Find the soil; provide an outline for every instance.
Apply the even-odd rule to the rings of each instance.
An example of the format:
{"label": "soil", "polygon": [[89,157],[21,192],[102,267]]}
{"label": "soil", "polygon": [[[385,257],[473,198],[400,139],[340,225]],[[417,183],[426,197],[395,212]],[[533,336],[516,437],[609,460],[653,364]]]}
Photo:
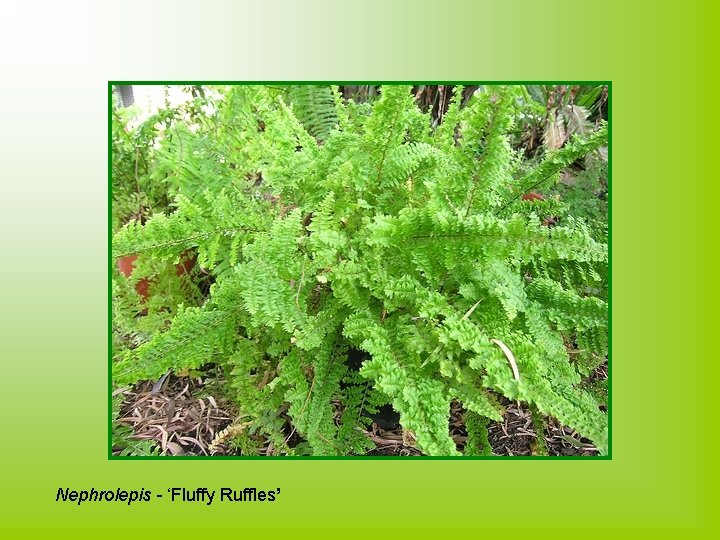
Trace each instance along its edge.
{"label": "soil", "polygon": [[[232,424],[234,415],[232,405],[212,396],[212,390],[217,384],[220,373],[212,367],[196,376],[178,376],[171,374],[156,383],[144,382],[132,389],[121,391],[126,396],[118,422],[132,427],[135,438],[153,440],[165,455],[232,455],[238,453],[224,444],[212,445],[217,434]],[[499,395],[498,400],[505,408],[504,421],[488,423],[488,438],[494,456],[524,456],[541,455],[530,409],[519,402],[512,402]],[[598,452],[590,441],[552,419],[544,418],[544,441],[549,456],[596,456]],[[368,452],[367,456],[422,456],[411,432],[400,427],[385,430],[374,421],[365,433],[377,446]],[[463,451],[467,436],[464,425],[465,410],[458,402],[452,402],[448,429],[459,451]],[[288,418],[285,427],[287,445],[292,448],[305,442],[291,427]],[[589,382],[608,379],[607,363],[603,363],[588,378]],[[279,455],[270,441],[261,441],[259,454],[264,455]]]}

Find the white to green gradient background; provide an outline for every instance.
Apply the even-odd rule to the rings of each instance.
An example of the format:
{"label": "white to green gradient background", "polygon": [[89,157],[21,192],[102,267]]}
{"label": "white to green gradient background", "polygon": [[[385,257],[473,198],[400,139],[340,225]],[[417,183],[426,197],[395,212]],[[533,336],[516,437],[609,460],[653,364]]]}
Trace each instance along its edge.
{"label": "white to green gradient background", "polygon": [[[703,538],[715,530],[717,426],[717,347],[710,347],[717,334],[716,221],[709,217],[717,211],[717,14],[701,2],[567,2],[291,1],[174,1],[158,2],[5,2],[0,10],[0,180],[0,216],[3,246],[0,298],[1,455],[0,528],[7,538],[104,538],[174,535],[310,538],[405,537],[579,538]],[[609,461],[117,461],[107,460],[107,80],[613,80],[612,270],[613,274],[613,459]],[[255,486],[261,489],[282,488],[278,501],[270,505],[194,506],[159,501],[143,505],[87,504],[80,507],[53,502],[60,486],[164,490],[169,487]]]}

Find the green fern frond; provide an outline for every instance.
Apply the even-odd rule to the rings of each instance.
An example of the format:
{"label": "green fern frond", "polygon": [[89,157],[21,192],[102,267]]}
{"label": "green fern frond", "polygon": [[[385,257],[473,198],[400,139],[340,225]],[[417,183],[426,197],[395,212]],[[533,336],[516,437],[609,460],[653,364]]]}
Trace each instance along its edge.
{"label": "green fern frond", "polygon": [[295,114],[307,131],[320,141],[325,141],[333,130],[339,126],[339,119],[336,107],[336,98],[330,86],[321,86],[303,85],[301,86],[290,86],[288,95]]}

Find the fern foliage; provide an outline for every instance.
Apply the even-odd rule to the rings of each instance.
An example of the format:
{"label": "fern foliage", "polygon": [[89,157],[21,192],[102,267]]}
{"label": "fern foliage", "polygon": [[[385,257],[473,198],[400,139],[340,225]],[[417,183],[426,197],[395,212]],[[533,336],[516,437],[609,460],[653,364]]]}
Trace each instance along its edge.
{"label": "fern foliage", "polygon": [[[459,401],[467,411],[468,455],[488,454],[486,422],[503,418],[498,395],[530,404],[538,414],[553,417],[593,441],[601,452],[607,452],[608,420],[596,395],[582,383],[590,368],[607,354],[607,244],[581,220],[568,216],[553,228],[544,224],[544,207],[521,200],[525,191],[552,186],[563,169],[607,142],[607,125],[579,135],[530,166],[509,142],[522,97],[516,86],[486,87],[462,104],[454,97],[439,127],[417,107],[408,86],[385,86],[371,105],[343,101],[336,88],[240,86],[221,88],[213,112],[197,127],[160,144],[165,177],[188,174],[188,155],[203,162],[192,166],[194,181],[175,183],[171,210],[126,225],[115,233],[112,243],[114,257],[138,253],[151,260],[174,261],[187,249],[197,253],[198,267],[215,278],[209,296],[198,305],[178,305],[169,324],[135,347],[116,352],[112,374],[117,385],[158,378],[168,370],[195,368],[211,362],[223,365],[240,414],[254,422],[251,430],[269,437],[281,453],[297,453],[301,447],[316,455],[362,454],[374,446],[366,434],[372,411],[390,402],[424,454],[450,456],[459,454],[448,428],[451,401]],[[357,373],[344,361],[351,346],[370,354]],[[520,377],[515,377],[506,353],[494,343],[500,340],[513,355]],[[583,362],[569,354],[567,343],[575,341],[584,352]],[[181,160],[174,144],[182,137],[185,154]],[[298,436],[306,446],[290,444]]]}

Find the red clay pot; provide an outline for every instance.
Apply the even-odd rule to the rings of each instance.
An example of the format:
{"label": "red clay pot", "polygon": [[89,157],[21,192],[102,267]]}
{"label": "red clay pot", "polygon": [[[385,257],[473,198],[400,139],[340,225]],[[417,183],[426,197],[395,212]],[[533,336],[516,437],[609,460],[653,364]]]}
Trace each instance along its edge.
{"label": "red clay pot", "polygon": [[[138,255],[129,255],[124,257],[119,258],[117,262],[120,273],[128,278],[132,275]],[[176,275],[181,276],[190,272],[195,264],[195,257],[188,252],[184,252],[181,256],[181,262],[176,265]],[[141,297],[144,303],[149,297],[149,289],[150,281],[146,278],[138,280],[135,286],[136,290]]]}
{"label": "red clay pot", "polygon": [[181,259],[180,263],[176,264],[176,275],[181,276],[190,273],[195,264],[196,260],[195,256],[187,251],[180,255]]}
{"label": "red clay pot", "polygon": [[[130,277],[134,269],[135,263],[138,259],[138,255],[129,255],[118,259],[118,268],[121,274],[128,278]],[[135,286],[137,292],[141,297],[144,303],[147,299],[149,294],[149,281],[146,279],[140,279]]]}

